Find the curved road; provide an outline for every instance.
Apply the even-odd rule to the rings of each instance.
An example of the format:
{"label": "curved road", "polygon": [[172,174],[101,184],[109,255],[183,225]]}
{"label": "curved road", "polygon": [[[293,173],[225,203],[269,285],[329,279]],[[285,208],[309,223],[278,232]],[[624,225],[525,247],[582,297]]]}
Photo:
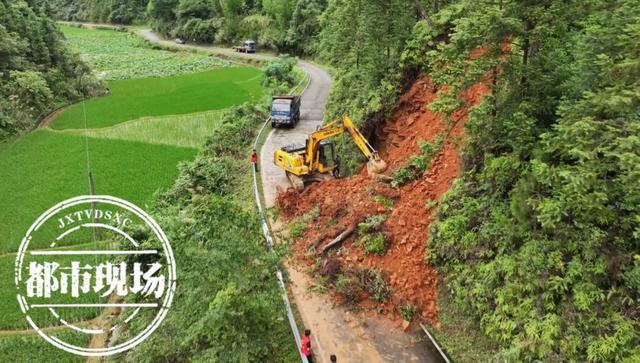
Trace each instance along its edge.
{"label": "curved road", "polygon": [[280,128],[272,129],[260,151],[261,176],[266,207],[273,207],[277,194],[278,188],[287,188],[289,184],[284,172],[273,163],[273,156],[275,151],[282,146],[290,144],[304,144],[307,136],[321,126],[325,107],[332,82],[330,75],[323,69],[300,60],[298,66],[309,74],[310,80],[308,85],[301,97],[301,119],[294,129]]}
{"label": "curved road", "polygon": [[[436,352],[428,348],[420,331],[408,335],[397,325],[384,318],[369,317],[363,314],[350,312],[332,302],[327,295],[314,294],[309,291],[313,284],[305,272],[291,266],[287,266],[290,279],[289,287],[292,293],[296,307],[302,318],[304,327],[311,329],[314,352],[318,362],[328,363],[330,354],[336,354],[340,362],[441,362],[440,358]],[[260,151],[260,168],[266,207],[273,207],[277,194],[278,188],[286,188],[289,184],[284,172],[273,164],[273,151],[282,146],[294,143],[304,143],[306,136],[322,124],[324,111],[332,81],[330,75],[324,70],[307,62],[299,61],[297,65],[310,75],[310,82],[302,95],[301,106],[301,120],[294,129],[272,129]],[[137,32],[147,40],[171,47],[196,49],[219,55],[259,59],[272,59],[272,55],[238,53],[231,49],[211,46],[185,44],[181,45],[161,38],[148,28]]]}
{"label": "curved road", "polygon": [[[274,204],[278,187],[288,187],[288,181],[284,173],[273,162],[273,155],[276,149],[287,144],[298,143],[304,143],[306,136],[322,124],[324,110],[332,83],[331,77],[325,70],[304,61],[299,61],[298,66],[310,75],[310,81],[305,91],[302,95],[301,106],[301,120],[294,129],[273,129],[269,134],[260,152],[261,176],[266,207],[270,209]],[[273,55],[256,53],[250,54],[235,52],[233,49],[202,45],[178,44],[173,41],[165,40],[149,29],[142,29],[137,32],[147,40],[166,46],[201,50],[211,53],[231,57],[265,60],[274,58]]]}

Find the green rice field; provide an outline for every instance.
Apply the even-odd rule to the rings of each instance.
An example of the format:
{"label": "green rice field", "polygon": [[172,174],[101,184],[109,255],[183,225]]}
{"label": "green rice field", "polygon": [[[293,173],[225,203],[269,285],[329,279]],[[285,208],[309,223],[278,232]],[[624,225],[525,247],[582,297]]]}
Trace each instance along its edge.
{"label": "green rice field", "polygon": [[[78,135],[69,135],[42,129],[31,133],[11,142],[0,145],[0,166],[3,182],[0,186],[0,193],[3,197],[4,206],[0,211],[0,253],[15,251],[23,235],[34,220],[47,209],[58,202],[79,195],[89,194],[85,138]],[[88,138],[89,161],[93,174],[97,194],[107,194],[126,199],[143,207],[145,203],[157,189],[168,187],[178,174],[176,166],[179,161],[190,159],[196,154],[196,149],[113,139]]]}
{"label": "green rice field", "polygon": [[80,135],[87,135],[91,137],[132,141],[138,141],[153,144],[170,145],[184,147],[198,148],[202,146],[208,137],[218,125],[221,116],[224,110],[214,110],[190,114],[157,116],[145,117],[125,122],[109,127],[85,130],[79,129],[61,131],[67,134]]}
{"label": "green rice field", "polygon": [[[134,36],[109,30],[94,30],[66,27],[62,29],[72,45],[106,80],[111,94],[69,106],[48,126],[0,143],[0,193],[3,197],[3,206],[0,210],[0,277],[3,282],[0,297],[9,303],[0,308],[0,357],[6,357],[9,351],[12,361],[34,361],[45,354],[50,361],[84,361],[53,347],[30,330],[15,298],[16,291],[13,283],[15,253],[25,232],[37,217],[56,203],[75,196],[89,194],[88,169],[93,173],[96,194],[106,194],[125,199],[143,208],[157,191],[169,187],[178,175],[177,164],[192,159],[219,123],[224,110],[235,105],[259,100],[263,95],[261,72],[256,68],[234,66],[229,62],[194,52],[170,52],[148,48]],[[96,316],[97,308],[65,314],[66,321],[81,323]],[[60,322],[44,310],[32,313],[37,319],[53,330]],[[76,337],[65,329],[58,333],[81,345],[89,344],[85,337]],[[66,242],[66,247],[83,248],[81,238]],[[31,248],[47,248],[46,243],[33,241]],[[84,298],[94,301],[101,299],[94,294]]]}
{"label": "green rice field", "polygon": [[[46,357],[46,362],[58,363],[63,362],[86,362],[86,357],[71,354],[52,345],[31,330],[29,333],[23,334],[0,335],[0,357],[11,357],[10,362],[42,362],[44,357]],[[86,346],[89,342],[89,336],[65,329],[58,332],[49,332],[50,335],[72,344],[79,346]],[[5,362],[8,360],[1,360]]]}
{"label": "green rice field", "polygon": [[84,109],[82,104],[74,104],[52,122],[52,129],[79,129],[85,126],[85,111],[88,128],[101,128],[146,116],[176,115],[225,108],[248,101],[257,100],[261,95],[260,83],[261,75],[259,69],[248,67],[228,67],[199,73],[161,78],[148,78],[108,82],[111,94],[85,101]]}

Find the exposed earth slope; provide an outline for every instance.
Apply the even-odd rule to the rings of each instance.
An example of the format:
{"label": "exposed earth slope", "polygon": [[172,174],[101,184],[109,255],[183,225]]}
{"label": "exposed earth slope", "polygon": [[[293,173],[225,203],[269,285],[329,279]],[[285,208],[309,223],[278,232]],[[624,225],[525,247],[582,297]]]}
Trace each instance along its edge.
{"label": "exposed earth slope", "polygon": [[[311,266],[320,254],[309,252],[312,243],[318,251],[342,231],[361,222],[374,215],[386,215],[381,230],[386,240],[386,253],[382,256],[375,254],[366,254],[357,242],[360,236],[356,233],[343,243],[341,249],[329,253],[330,264],[339,265],[331,274],[344,273],[354,269],[373,268],[383,272],[393,292],[392,298],[376,310],[399,317],[399,307],[414,305],[423,318],[438,327],[436,300],[437,272],[425,262],[425,255],[428,227],[432,219],[436,201],[446,192],[460,172],[460,159],[456,146],[462,131],[462,126],[468,115],[468,108],[460,108],[448,122],[427,107],[435,99],[437,90],[427,77],[416,81],[409,90],[402,96],[392,117],[380,131],[378,136],[381,141],[378,146],[381,157],[390,165],[386,174],[390,175],[407,163],[410,157],[420,152],[418,140],[432,142],[440,135],[446,138],[441,150],[433,159],[427,171],[416,180],[398,188],[373,180],[363,167],[357,175],[310,186],[300,194],[290,189],[278,196],[278,204],[286,220],[290,221],[307,213],[315,207],[319,206],[319,216],[310,223],[304,237],[295,242],[295,257]],[[489,91],[487,86],[481,83],[475,85],[460,96],[469,107],[478,103]],[[360,303],[361,307],[374,307],[371,299],[365,299]]]}

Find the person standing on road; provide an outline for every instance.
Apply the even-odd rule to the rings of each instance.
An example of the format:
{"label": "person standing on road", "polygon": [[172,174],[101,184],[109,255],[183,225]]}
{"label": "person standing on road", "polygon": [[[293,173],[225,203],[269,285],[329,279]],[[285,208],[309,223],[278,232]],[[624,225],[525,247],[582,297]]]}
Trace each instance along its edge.
{"label": "person standing on road", "polygon": [[251,161],[254,167],[254,169],[257,173],[258,169],[257,158],[257,154],[255,149],[253,149],[251,156]]}
{"label": "person standing on road", "polygon": [[311,344],[310,336],[311,332],[309,329],[306,329],[304,334],[305,334],[303,338],[302,339],[301,347],[301,351],[305,356],[307,359],[308,363],[313,363]]}

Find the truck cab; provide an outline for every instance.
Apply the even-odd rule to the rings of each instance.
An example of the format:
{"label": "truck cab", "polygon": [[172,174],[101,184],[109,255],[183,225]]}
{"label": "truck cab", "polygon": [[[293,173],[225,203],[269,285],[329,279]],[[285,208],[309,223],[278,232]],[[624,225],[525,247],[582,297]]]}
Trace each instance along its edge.
{"label": "truck cab", "polygon": [[294,127],[300,119],[300,96],[275,96],[272,98],[271,113],[271,119],[272,127],[285,126],[290,127]]}
{"label": "truck cab", "polygon": [[256,51],[256,45],[255,41],[251,40],[248,40],[244,42],[245,52],[248,53],[255,53]]}

